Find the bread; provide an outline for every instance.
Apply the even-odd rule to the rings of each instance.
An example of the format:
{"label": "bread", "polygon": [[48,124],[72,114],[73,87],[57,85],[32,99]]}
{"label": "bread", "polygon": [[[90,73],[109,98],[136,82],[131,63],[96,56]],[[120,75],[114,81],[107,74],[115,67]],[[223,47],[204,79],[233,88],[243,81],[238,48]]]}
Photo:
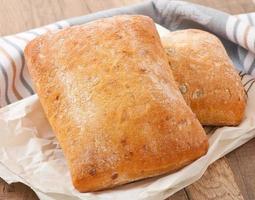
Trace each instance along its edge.
{"label": "bread", "polygon": [[238,125],[243,119],[244,115],[246,100],[245,92],[238,74],[235,70],[221,42],[216,36],[204,31],[192,29],[190,29],[172,32],[160,39],[167,53],[170,66],[173,73],[174,77],[177,82],[186,102],[191,108],[203,125]]}
{"label": "bread", "polygon": [[48,33],[30,42],[24,51],[29,71],[33,80],[43,108],[50,123],[63,150],[69,166],[73,183],[76,189],[82,192],[97,191],[137,180],[162,174],[179,169],[206,153],[208,146],[207,137],[198,120],[186,104],[173,79],[166,56],[153,22],[150,18],[143,16],[118,16],[102,19],[80,26],[71,27],[55,33]]}

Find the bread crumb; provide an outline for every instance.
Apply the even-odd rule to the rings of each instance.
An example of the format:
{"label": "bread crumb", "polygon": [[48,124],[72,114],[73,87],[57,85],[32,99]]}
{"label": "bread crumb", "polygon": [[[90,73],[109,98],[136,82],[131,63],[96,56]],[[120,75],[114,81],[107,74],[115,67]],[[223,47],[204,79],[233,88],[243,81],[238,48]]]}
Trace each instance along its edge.
{"label": "bread crumb", "polygon": [[187,91],[188,90],[187,85],[185,82],[183,85],[182,83],[179,87],[180,90],[182,94],[185,94]]}
{"label": "bread crumb", "polygon": [[199,89],[196,89],[194,93],[192,94],[192,98],[195,99],[199,98],[203,96],[203,91]]}

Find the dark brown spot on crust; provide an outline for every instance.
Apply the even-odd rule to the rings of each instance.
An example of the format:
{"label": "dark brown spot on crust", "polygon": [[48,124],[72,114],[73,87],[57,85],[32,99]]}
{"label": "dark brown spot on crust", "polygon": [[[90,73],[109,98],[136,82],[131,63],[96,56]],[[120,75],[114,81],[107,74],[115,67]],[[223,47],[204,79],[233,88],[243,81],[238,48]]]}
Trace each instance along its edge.
{"label": "dark brown spot on crust", "polygon": [[122,50],[122,53],[128,56],[131,56],[133,54],[132,50],[124,49],[126,50]]}
{"label": "dark brown spot on crust", "polygon": [[146,69],[145,68],[141,68],[139,69],[141,73],[145,73],[146,71]]}
{"label": "dark brown spot on crust", "polygon": [[170,61],[168,61],[169,66],[172,67],[172,65]]}
{"label": "dark brown spot on crust", "polygon": [[95,176],[96,174],[96,170],[97,169],[93,168],[91,169],[90,169],[88,173],[90,174],[88,175]]}
{"label": "dark brown spot on crust", "polygon": [[124,147],[127,143],[126,139],[122,139],[121,142],[121,143]]}
{"label": "dark brown spot on crust", "polygon": [[115,65],[114,64],[113,69],[118,70],[120,69],[120,65]]}
{"label": "dark brown spot on crust", "polygon": [[113,180],[118,178],[118,173],[113,173],[111,177]]}
{"label": "dark brown spot on crust", "polygon": [[56,95],[55,100],[59,100],[59,95]]}
{"label": "dark brown spot on crust", "polygon": [[135,154],[133,152],[129,151],[128,151],[124,154],[124,158],[128,160],[132,159],[130,158]]}

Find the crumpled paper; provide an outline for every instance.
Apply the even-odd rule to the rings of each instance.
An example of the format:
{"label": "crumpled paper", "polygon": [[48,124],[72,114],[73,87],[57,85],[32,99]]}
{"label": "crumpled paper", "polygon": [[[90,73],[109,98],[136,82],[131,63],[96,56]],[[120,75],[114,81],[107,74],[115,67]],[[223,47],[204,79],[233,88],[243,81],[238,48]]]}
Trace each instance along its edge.
{"label": "crumpled paper", "polygon": [[[0,109],[0,177],[9,183],[16,182],[21,182],[31,187],[36,193],[40,199],[47,200],[57,199],[61,200],[76,199],[74,200],[85,199],[92,200],[133,199],[144,200],[165,199],[179,190],[191,184],[200,178],[211,163],[255,137],[255,84],[250,87],[253,81],[247,82],[253,78],[249,75],[245,75],[242,80],[244,84],[248,82],[245,87],[247,90],[249,87],[245,117],[243,121],[238,127],[227,127],[217,128],[213,133],[208,135],[210,147],[207,154],[184,168],[174,173],[158,177],[151,178],[100,192],[90,193],[80,193],[74,189],[66,163],[63,154],[40,105],[37,94]],[[161,36],[169,32],[163,28],[157,26]]]}

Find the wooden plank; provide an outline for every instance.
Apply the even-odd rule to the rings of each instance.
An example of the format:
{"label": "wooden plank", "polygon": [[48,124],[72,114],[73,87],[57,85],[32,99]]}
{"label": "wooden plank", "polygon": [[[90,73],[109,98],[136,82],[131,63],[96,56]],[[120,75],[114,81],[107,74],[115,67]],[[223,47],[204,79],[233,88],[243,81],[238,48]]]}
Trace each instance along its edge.
{"label": "wooden plank", "polygon": [[57,0],[59,1],[51,0],[22,1],[18,0],[1,0],[0,13],[0,31],[0,35],[6,35],[15,33],[27,30],[33,28],[48,24],[56,21],[72,17],[84,15],[89,13],[111,8],[122,6],[141,1],[142,0],[96,0],[98,1],[90,0]]}
{"label": "wooden plank", "polygon": [[193,184],[185,188],[190,199],[193,200],[204,200],[208,199],[213,200],[242,200],[244,199],[235,181],[234,176],[227,162],[226,163],[226,159],[222,158],[216,162],[209,166],[209,167],[201,179]]}
{"label": "wooden plank", "polygon": [[235,175],[235,178],[239,187],[241,190],[246,200],[247,199],[254,200],[255,198],[255,146],[255,139],[253,139],[241,147],[232,152],[226,156],[228,160],[230,166]]}
{"label": "wooden plank", "polygon": [[0,179],[0,199],[3,200],[38,200],[38,198],[34,192],[27,186],[21,183],[15,183],[8,185],[4,180]]}
{"label": "wooden plank", "polygon": [[183,190],[181,190],[176,193],[170,197],[165,200],[189,200],[189,198],[184,188]]}

